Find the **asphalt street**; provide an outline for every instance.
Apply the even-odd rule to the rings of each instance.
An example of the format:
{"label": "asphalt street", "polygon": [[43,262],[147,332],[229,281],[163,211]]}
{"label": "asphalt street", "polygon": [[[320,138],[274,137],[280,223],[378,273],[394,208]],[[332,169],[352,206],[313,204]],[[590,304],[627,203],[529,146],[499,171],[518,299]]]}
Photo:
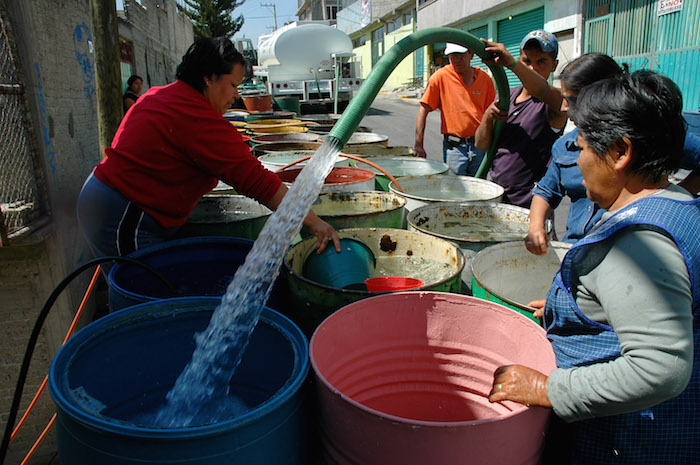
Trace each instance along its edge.
{"label": "asphalt street", "polygon": [[[401,98],[399,94],[379,94],[362,120],[360,125],[370,128],[376,133],[389,136],[389,146],[406,146],[413,147],[415,139],[415,122],[419,104],[416,99]],[[442,136],[440,132],[440,116],[438,111],[429,113],[426,125],[426,130],[424,138],[424,147],[430,159],[442,161]],[[555,212],[554,224],[556,233],[559,238],[563,237],[566,229],[566,221],[570,203],[568,198],[564,198]]]}
{"label": "asphalt street", "polygon": [[[415,140],[415,125],[419,104],[415,99],[402,99],[399,94],[379,94],[376,98],[367,114],[361,121],[361,125],[369,127],[376,133],[389,136],[389,146],[406,146],[413,147]],[[430,159],[442,161],[442,136],[440,132],[440,117],[438,111],[428,114],[424,139],[424,147]]]}

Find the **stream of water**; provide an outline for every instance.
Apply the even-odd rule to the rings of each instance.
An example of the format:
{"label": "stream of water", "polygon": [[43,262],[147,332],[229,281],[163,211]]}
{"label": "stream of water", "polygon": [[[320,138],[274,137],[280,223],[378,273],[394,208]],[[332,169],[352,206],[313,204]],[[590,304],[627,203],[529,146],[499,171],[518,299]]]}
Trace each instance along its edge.
{"label": "stream of water", "polygon": [[303,220],[320,191],[326,177],[330,173],[340,148],[337,139],[327,138],[311,159],[285,196],[281,204],[268,220],[242,266],[238,269],[221,302],[214,312],[208,327],[196,336],[196,348],[191,361],[179,377],[171,391],[167,395],[167,402],[155,416],[155,426],[168,428],[209,424],[225,418],[231,418],[245,411],[246,407],[228,396],[229,381],[240,361],[264,305],[270,294],[288,246],[300,230]]}

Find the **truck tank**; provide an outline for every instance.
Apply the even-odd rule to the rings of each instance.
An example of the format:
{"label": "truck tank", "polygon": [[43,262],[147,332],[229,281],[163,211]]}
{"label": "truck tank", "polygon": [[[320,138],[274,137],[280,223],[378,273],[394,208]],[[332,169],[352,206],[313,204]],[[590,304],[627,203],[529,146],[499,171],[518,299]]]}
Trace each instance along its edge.
{"label": "truck tank", "polygon": [[272,33],[260,37],[258,43],[258,55],[259,65],[269,67],[269,81],[286,81],[314,79],[312,69],[315,70],[319,79],[333,78],[331,54],[352,53],[353,49],[351,40],[347,34],[333,27],[317,24],[291,25],[281,28]]}

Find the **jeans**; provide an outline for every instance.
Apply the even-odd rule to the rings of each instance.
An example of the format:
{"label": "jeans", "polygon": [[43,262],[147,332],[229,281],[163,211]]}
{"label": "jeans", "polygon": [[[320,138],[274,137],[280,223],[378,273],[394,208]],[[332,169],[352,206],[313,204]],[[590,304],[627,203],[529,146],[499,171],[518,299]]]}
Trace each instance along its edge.
{"label": "jeans", "polygon": [[474,176],[480,166],[485,154],[476,149],[474,145],[467,142],[458,144],[452,143],[443,138],[443,160],[449,166],[450,174]]}

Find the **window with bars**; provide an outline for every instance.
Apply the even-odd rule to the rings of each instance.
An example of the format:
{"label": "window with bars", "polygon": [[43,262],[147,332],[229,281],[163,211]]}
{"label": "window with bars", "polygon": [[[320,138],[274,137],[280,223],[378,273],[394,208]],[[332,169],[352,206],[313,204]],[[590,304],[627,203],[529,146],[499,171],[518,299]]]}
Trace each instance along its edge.
{"label": "window with bars", "polygon": [[326,12],[327,20],[333,20],[337,19],[338,6],[334,5],[327,5],[326,8]]}
{"label": "window with bars", "polygon": [[366,44],[366,35],[362,35],[354,39],[353,40],[353,48],[361,47],[362,46]]}
{"label": "window with bars", "polygon": [[393,18],[388,21],[386,26],[387,28],[387,33],[390,33],[398,29],[402,26],[402,20],[401,16],[396,16],[398,17]]}
{"label": "window with bars", "polygon": [[21,69],[10,26],[4,9],[0,9],[0,106],[1,110],[0,115],[0,246],[7,246],[48,222],[48,204],[35,137],[31,127]]}

